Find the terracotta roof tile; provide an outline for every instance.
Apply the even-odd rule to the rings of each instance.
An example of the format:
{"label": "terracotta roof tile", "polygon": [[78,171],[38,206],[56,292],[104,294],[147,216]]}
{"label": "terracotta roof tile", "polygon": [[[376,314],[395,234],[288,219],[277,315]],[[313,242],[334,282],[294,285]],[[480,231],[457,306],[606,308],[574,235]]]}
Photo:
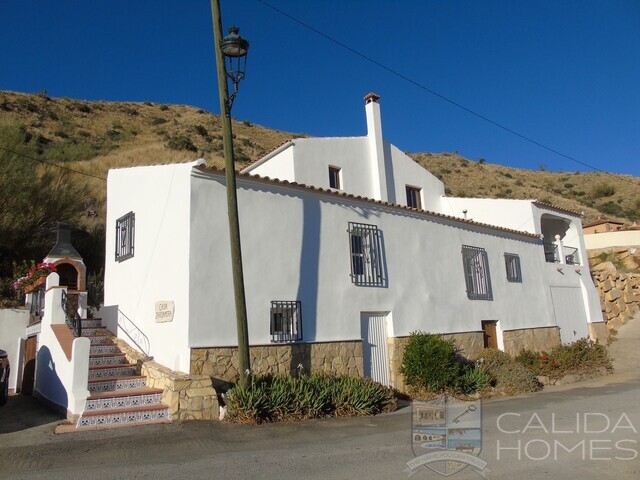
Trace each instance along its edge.
{"label": "terracotta roof tile", "polygon": [[543,202],[539,201],[532,201],[533,204],[539,207],[557,211],[561,213],[565,213],[573,216],[582,217],[582,212],[575,211]]}

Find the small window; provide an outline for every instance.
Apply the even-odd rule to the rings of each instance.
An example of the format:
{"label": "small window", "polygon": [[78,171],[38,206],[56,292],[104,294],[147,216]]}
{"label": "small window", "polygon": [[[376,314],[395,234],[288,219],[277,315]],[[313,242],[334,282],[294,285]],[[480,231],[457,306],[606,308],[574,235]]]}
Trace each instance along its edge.
{"label": "small window", "polygon": [[420,209],[422,208],[421,201],[421,190],[422,189],[410,186],[406,186],[407,206],[413,208]]}
{"label": "small window", "polygon": [[364,286],[385,286],[386,282],[386,277],[384,271],[384,254],[382,246],[381,235],[378,229],[375,225],[371,225],[349,222],[349,235],[351,262],[351,275],[353,283]]}
{"label": "small window", "polygon": [[329,184],[330,188],[335,189],[341,189],[341,168],[329,166]]}
{"label": "small window", "polygon": [[270,333],[274,342],[288,342],[302,340],[301,301],[272,301],[270,315],[271,319],[270,328]]}
{"label": "small window", "polygon": [[518,254],[504,253],[505,262],[507,279],[509,282],[513,282],[522,283],[522,277],[520,260]]}
{"label": "small window", "polygon": [[123,261],[134,256],[135,221],[135,214],[130,212],[116,220],[116,231],[115,260],[119,262]]}
{"label": "small window", "polygon": [[466,285],[468,298],[474,300],[493,300],[492,295],[490,275],[487,254],[485,249],[471,246],[462,246],[462,254]]}

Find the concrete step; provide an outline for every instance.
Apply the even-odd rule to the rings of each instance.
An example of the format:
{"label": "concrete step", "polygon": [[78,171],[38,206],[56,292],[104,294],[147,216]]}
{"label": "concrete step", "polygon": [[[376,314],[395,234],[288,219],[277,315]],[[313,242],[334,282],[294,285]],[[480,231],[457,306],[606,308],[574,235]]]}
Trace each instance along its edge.
{"label": "concrete step", "polygon": [[126,376],[133,376],[137,374],[137,364],[122,364],[120,365],[108,365],[90,366],[88,378],[90,379]]}
{"label": "concrete step", "polygon": [[152,423],[164,423],[170,421],[170,417],[169,408],[165,405],[160,404],[156,405],[146,405],[121,409],[103,410],[84,412],[78,421],[76,427],[79,430],[84,428],[107,427],[125,425],[134,425]]}
{"label": "concrete step", "polygon": [[100,392],[106,393],[107,392],[116,392],[134,390],[146,387],[146,377],[139,375],[131,375],[129,376],[106,377],[102,378],[90,378],[88,381],[88,390],[95,393]]}
{"label": "concrete step", "polygon": [[125,354],[120,353],[103,353],[99,354],[90,354],[89,363],[90,367],[94,366],[113,365],[121,365],[127,362]]}

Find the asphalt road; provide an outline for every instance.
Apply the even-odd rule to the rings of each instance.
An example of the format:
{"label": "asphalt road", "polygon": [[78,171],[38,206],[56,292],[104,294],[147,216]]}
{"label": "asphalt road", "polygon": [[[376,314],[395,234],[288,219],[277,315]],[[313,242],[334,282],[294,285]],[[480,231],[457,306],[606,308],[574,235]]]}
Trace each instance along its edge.
{"label": "asphalt road", "polygon": [[[12,397],[5,407],[0,408],[0,479],[261,479],[388,479],[407,478],[407,462],[414,458],[411,448],[411,415],[408,407],[390,414],[364,418],[330,419],[298,423],[246,426],[215,422],[189,422],[58,435],[52,433],[59,420],[30,398]],[[640,479],[640,377],[635,368],[621,368],[619,373],[571,386],[555,387],[539,394],[482,402],[482,450],[479,456],[486,464],[486,477],[494,479]],[[622,336],[619,346],[639,352],[640,335],[621,332]],[[412,478],[445,478],[421,466]],[[461,479],[481,478],[469,467],[450,478]]]}

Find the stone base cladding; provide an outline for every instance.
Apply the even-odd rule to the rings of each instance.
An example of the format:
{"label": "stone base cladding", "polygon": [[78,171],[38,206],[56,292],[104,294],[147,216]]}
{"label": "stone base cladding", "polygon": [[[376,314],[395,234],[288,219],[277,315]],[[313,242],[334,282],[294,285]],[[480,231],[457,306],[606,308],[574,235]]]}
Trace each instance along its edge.
{"label": "stone base cladding", "polygon": [[[363,376],[363,363],[362,340],[338,342],[308,343],[276,344],[250,347],[250,355],[251,369],[254,374],[291,374],[298,371],[300,364],[304,372],[332,374],[336,375]],[[238,364],[238,353],[236,347],[212,347],[208,348],[191,348],[191,373],[208,377],[213,379],[216,385],[226,383],[235,383],[239,377]]]}
{"label": "stone base cladding", "polygon": [[503,331],[504,352],[516,357],[522,350],[531,350],[536,352],[549,351],[554,347],[561,343],[560,336],[560,332],[559,327],[545,327],[525,329],[511,330]]}
{"label": "stone base cladding", "polygon": [[588,323],[589,335],[591,340],[606,345],[608,342],[609,332],[605,323],[603,322],[598,322],[596,323]]}
{"label": "stone base cladding", "polygon": [[[406,387],[403,376],[400,371],[405,350],[409,337],[392,337],[388,339],[388,350],[390,366],[390,376],[391,386],[400,391],[405,391]],[[454,340],[459,353],[466,358],[471,358],[484,347],[484,338],[482,332],[467,332],[465,333],[443,334],[442,336],[447,339]]]}
{"label": "stone base cladding", "polygon": [[172,420],[208,420],[217,419],[219,414],[219,405],[216,390],[213,388],[211,378],[207,376],[188,374],[171,370],[161,365],[132,348],[124,340],[113,337],[113,340],[131,363],[135,363],[141,368],[141,374],[146,376],[147,387],[163,389],[162,402],[169,407]]}

